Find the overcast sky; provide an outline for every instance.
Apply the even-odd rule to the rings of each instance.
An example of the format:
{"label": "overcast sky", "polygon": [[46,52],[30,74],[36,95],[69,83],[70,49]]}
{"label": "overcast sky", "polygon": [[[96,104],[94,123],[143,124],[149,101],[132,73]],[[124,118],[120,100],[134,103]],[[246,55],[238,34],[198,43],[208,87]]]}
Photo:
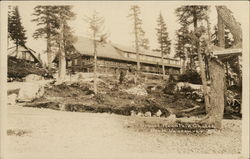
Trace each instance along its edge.
{"label": "overcast sky", "polygon": [[[204,2],[194,2],[162,1],[155,1],[157,2],[150,1],[140,2],[118,1],[120,2],[110,1],[106,2],[96,1],[89,2],[89,1],[81,2],[68,2],[67,4],[73,4],[73,10],[76,14],[76,19],[70,22],[71,27],[74,31],[75,35],[80,36],[87,36],[87,29],[88,27],[86,23],[83,19],[84,15],[90,16],[95,9],[102,16],[105,18],[105,25],[106,31],[110,33],[110,39],[113,43],[117,43],[123,45],[132,46],[133,37],[131,33],[132,31],[132,27],[131,23],[127,17],[129,10],[130,6],[136,4],[140,6],[141,12],[141,17],[143,24],[143,28],[146,33],[146,37],[150,40],[150,48],[154,50],[157,46],[156,35],[156,20],[160,12],[161,12],[165,20],[169,34],[169,36],[172,41],[172,45],[171,54],[174,55],[174,50],[173,45],[175,42],[175,33],[179,26],[174,12],[176,8],[186,4],[208,4]],[[12,2],[13,5],[18,5],[24,28],[27,30],[28,41],[27,42],[27,46],[39,52],[43,53],[46,48],[45,42],[42,40],[34,40],[32,35],[37,27],[35,23],[30,20],[36,17],[32,16],[34,6],[41,4],[46,4],[43,2],[37,3],[31,2]],[[242,24],[244,22],[245,14],[250,14],[247,12],[247,7],[246,3],[235,2],[225,3],[216,1],[218,2],[208,3],[211,5],[210,18],[212,24],[211,29],[217,22],[217,15],[214,4],[225,4],[233,13],[237,21],[238,21]],[[52,2],[48,4],[59,4],[59,2]]]}

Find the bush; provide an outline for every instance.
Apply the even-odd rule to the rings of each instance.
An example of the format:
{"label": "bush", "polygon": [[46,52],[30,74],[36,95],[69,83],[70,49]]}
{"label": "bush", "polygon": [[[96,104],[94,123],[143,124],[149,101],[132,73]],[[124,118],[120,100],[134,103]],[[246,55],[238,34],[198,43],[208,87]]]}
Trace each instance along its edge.
{"label": "bush", "polygon": [[46,69],[42,68],[39,64],[37,64],[20,59],[16,59],[16,58],[9,57],[8,60],[8,77],[10,78],[19,79],[23,79],[21,78],[25,77],[30,74],[34,74],[45,77],[46,78],[51,78],[52,76],[50,72]]}
{"label": "bush", "polygon": [[179,76],[178,82],[186,82],[196,84],[202,84],[201,78],[198,72],[194,70],[187,70],[185,73]]}
{"label": "bush", "polygon": [[164,93],[167,94],[173,95],[174,93],[175,88],[176,84],[176,82],[168,82],[163,90]]}

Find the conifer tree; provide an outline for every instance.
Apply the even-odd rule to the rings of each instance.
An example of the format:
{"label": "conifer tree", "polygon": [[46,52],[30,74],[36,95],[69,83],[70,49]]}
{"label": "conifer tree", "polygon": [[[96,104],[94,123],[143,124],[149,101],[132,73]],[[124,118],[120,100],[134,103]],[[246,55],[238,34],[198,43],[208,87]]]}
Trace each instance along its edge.
{"label": "conifer tree", "polygon": [[10,38],[10,39],[14,41],[16,48],[16,56],[18,53],[18,46],[25,46],[26,41],[27,39],[26,34],[25,36],[26,31],[22,25],[21,20],[21,19],[18,8],[17,6],[14,6],[12,11],[9,11],[8,14],[8,35]]}
{"label": "conifer tree", "polygon": [[64,80],[66,73],[66,56],[68,52],[69,54],[69,48],[72,48],[73,46],[74,38],[72,34],[71,29],[68,24],[68,21],[73,19],[75,16],[75,15],[72,11],[72,6],[68,5],[64,5],[66,6],[54,6],[56,7],[55,9],[56,11],[60,30],[58,34],[59,35],[57,39],[59,46],[59,69],[59,74],[58,78],[62,81]]}
{"label": "conifer tree", "polygon": [[130,8],[130,12],[128,16],[131,20],[133,25],[133,33],[135,37],[134,43],[135,43],[136,56],[137,62],[137,75],[140,70],[140,56],[139,58],[140,48],[146,49],[149,49],[148,43],[149,45],[149,41],[146,37],[145,39],[145,32],[142,28],[142,21],[140,17],[139,17],[141,13],[140,8],[138,5],[132,5]]}
{"label": "conifer tree", "polygon": [[33,36],[35,39],[41,38],[45,38],[46,39],[47,49],[46,48],[47,57],[48,69],[51,69],[52,65],[52,59],[53,55],[51,50],[53,43],[53,38],[58,34],[59,24],[58,18],[56,14],[57,14],[58,10],[57,10],[56,6],[52,6],[48,5],[47,6],[39,5],[34,8],[34,13],[32,14],[36,17],[31,21],[36,23],[38,27],[34,33]]}
{"label": "conifer tree", "polygon": [[166,24],[161,13],[160,13],[158,18],[157,21],[157,29],[156,27],[157,33],[157,38],[159,45],[159,49],[161,53],[161,57],[162,67],[163,77],[165,74],[164,57],[166,55],[170,54],[171,42],[169,39],[167,29]]}

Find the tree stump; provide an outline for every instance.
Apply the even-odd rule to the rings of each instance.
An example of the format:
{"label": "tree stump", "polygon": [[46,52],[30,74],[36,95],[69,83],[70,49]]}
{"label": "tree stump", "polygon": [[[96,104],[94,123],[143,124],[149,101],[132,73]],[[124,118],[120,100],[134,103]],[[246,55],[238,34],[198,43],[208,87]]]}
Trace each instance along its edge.
{"label": "tree stump", "polygon": [[225,78],[225,72],[223,64],[217,59],[215,58],[211,58],[209,61],[209,72],[211,81],[210,90],[210,97],[209,99],[210,107],[209,111],[207,115],[203,121],[204,122],[212,124],[216,125],[215,126],[215,128],[220,129],[221,127],[221,122],[223,118],[224,110],[224,95],[226,87]]}

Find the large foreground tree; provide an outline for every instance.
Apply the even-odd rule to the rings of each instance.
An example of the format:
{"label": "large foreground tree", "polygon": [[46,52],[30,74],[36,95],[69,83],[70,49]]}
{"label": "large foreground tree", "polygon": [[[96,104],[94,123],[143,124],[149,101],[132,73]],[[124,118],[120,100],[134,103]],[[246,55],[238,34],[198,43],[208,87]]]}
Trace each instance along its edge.
{"label": "large foreground tree", "polygon": [[206,29],[202,25],[198,26],[198,23],[203,21],[208,23],[208,14],[209,6],[200,6],[196,5],[198,6],[183,6],[176,9],[176,14],[179,22],[182,26],[187,27],[192,27],[192,31],[186,36],[191,39],[190,42],[192,46],[194,49],[194,53],[197,54],[200,71],[203,87],[204,98],[205,98],[206,111],[208,114],[209,108],[210,110],[209,97],[207,87],[207,81],[205,69],[205,64],[203,60],[204,59],[203,57],[202,50],[204,50],[201,46],[201,39],[202,35],[206,33]]}

